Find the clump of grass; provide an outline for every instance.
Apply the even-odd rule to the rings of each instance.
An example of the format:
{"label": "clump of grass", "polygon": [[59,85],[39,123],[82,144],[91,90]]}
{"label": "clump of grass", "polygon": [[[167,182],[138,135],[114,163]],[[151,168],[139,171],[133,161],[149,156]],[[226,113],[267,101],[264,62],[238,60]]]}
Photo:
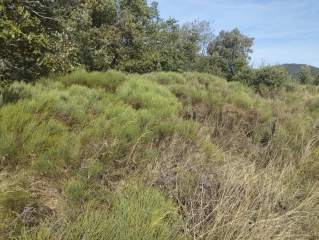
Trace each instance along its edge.
{"label": "clump of grass", "polygon": [[306,106],[309,112],[315,115],[319,114],[318,113],[319,105],[319,97],[313,97],[307,101]]}
{"label": "clump of grass", "polygon": [[[317,239],[319,224],[317,220],[319,214],[317,189],[319,180],[316,175],[318,155],[317,88],[308,86],[297,87],[294,92],[277,91],[262,97],[246,86],[206,74],[196,73],[154,73],[143,75],[126,75],[116,72],[101,73],[80,71],[54,80],[42,79],[34,85],[15,83],[5,90],[5,100],[0,106],[0,169],[15,177],[27,169],[29,176],[23,176],[20,184],[9,185],[9,180],[0,182],[0,186],[8,186],[1,190],[0,203],[4,206],[10,206],[9,201],[17,207],[11,215],[0,211],[4,223],[1,232],[10,233],[11,238],[32,239],[64,238],[117,239],[169,239],[173,238],[216,239],[244,239],[283,238]],[[18,212],[32,200],[56,210],[56,216],[43,217],[33,226],[21,222],[15,226],[9,224],[19,212]],[[22,196],[16,204],[10,200],[9,188]]]}
{"label": "clump of grass", "polygon": [[119,239],[129,238],[130,239],[141,239],[145,238],[150,239],[170,239],[179,236],[179,223],[178,211],[173,202],[167,199],[157,190],[150,188],[140,189],[136,187],[132,187],[125,190],[120,195],[112,211],[113,217],[113,222],[115,219],[115,227],[125,230],[119,235]]}
{"label": "clump of grass", "polygon": [[158,83],[163,85],[178,84],[185,84],[186,82],[186,81],[181,74],[173,72],[155,72],[157,73],[153,73],[144,75],[145,78],[152,80]]}
{"label": "clump of grass", "polygon": [[103,167],[102,163],[98,160],[97,159],[94,159],[90,160],[90,161],[88,165],[88,179],[94,178],[92,179],[98,179],[98,178],[101,174],[103,171]]}
{"label": "clump of grass", "polygon": [[313,226],[318,226],[317,213],[312,214],[312,210],[319,211],[316,202],[319,198],[319,194],[310,189],[309,195],[300,196],[299,190],[291,185],[287,185],[285,181],[291,181],[295,171],[293,166],[287,166],[281,171],[277,171],[276,165],[268,165],[268,168],[261,169],[253,162],[224,155],[227,160],[220,165],[217,158],[221,156],[216,152],[210,155],[211,160],[207,161],[199,152],[199,149],[176,140],[165,146],[165,152],[159,156],[151,171],[151,184],[166,189],[174,198],[179,205],[184,219],[184,231],[197,239],[244,239],[251,238],[255,239],[272,238],[284,238],[290,236],[298,236],[298,238],[306,238],[310,236],[316,236],[317,232]]}
{"label": "clump of grass", "polygon": [[32,201],[31,194],[25,188],[27,184],[24,178],[23,174],[15,176],[10,176],[10,174],[6,172],[2,172],[0,175],[0,235],[4,234],[8,230],[12,223],[22,212],[25,206],[26,206]]}
{"label": "clump of grass", "polygon": [[116,195],[111,211],[104,209],[97,209],[92,205],[86,205],[77,216],[65,219],[59,222],[55,225],[46,222],[31,231],[23,231],[18,238],[22,239],[58,238],[77,239],[141,239],[170,239],[174,238],[181,239],[182,237],[180,230],[180,219],[178,216],[178,210],[172,201],[167,199],[158,191],[152,188],[141,188],[132,186],[122,191]]}
{"label": "clump of grass", "polygon": [[126,80],[126,76],[122,73],[114,70],[109,70],[106,72],[87,72],[84,70],[80,70],[70,74],[57,79],[55,80],[63,82],[66,86],[70,86],[74,84],[83,85],[87,86],[88,87],[95,88],[100,87],[105,89],[110,92],[114,92],[116,89],[118,85],[119,85]]}
{"label": "clump of grass", "polygon": [[256,100],[251,97],[252,93],[251,89],[245,86],[240,83],[236,82],[232,82],[229,86],[230,86],[228,98],[228,101],[233,104],[237,105],[245,109],[253,109]]}
{"label": "clump of grass", "polygon": [[16,102],[20,99],[27,99],[31,97],[32,93],[32,88],[31,84],[14,82],[14,83],[2,90],[2,104],[12,103]]}
{"label": "clump of grass", "polygon": [[7,189],[7,191],[3,192],[1,192],[0,205],[1,219],[4,220],[9,216],[7,215],[11,215],[13,214],[16,218],[18,214],[22,212],[24,208],[30,201],[30,197],[29,193],[22,189]]}
{"label": "clump of grass", "polygon": [[64,185],[65,192],[67,196],[67,197],[71,204],[79,204],[79,205],[83,204],[86,197],[87,189],[86,183],[80,179],[73,179],[66,181]]}
{"label": "clump of grass", "polygon": [[117,91],[117,95],[126,102],[132,105],[136,109],[146,109],[153,110],[153,114],[159,113],[158,116],[164,119],[171,116],[176,115],[181,108],[180,104],[170,91],[161,86],[156,83],[149,81],[141,79],[131,79],[121,86]]}

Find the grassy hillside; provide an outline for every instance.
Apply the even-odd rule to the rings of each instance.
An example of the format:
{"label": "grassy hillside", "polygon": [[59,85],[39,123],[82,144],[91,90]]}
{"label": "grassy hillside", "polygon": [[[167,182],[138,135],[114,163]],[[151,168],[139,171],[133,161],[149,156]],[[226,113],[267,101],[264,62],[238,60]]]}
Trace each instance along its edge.
{"label": "grassy hillside", "polygon": [[[306,66],[308,65],[304,64],[282,64],[282,66],[284,66],[286,70],[293,80],[298,80],[300,71],[301,71],[301,67]],[[311,66],[309,66],[312,74],[315,76],[319,74],[319,68]]]}
{"label": "grassy hillside", "polygon": [[195,73],[154,73],[143,75],[126,75],[111,70],[105,73],[80,71],[70,75],[41,80],[35,84],[15,83],[1,93],[0,108],[0,236],[5,239],[319,239],[319,233],[319,121],[319,88],[315,86],[297,86],[295,91],[270,92],[263,98],[247,87],[237,82],[228,82],[212,75]]}

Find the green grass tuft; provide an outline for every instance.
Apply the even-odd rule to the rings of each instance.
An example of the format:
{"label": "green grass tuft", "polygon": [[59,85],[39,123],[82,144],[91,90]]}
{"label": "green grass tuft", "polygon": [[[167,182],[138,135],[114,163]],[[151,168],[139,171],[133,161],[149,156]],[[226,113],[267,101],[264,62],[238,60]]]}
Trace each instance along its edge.
{"label": "green grass tuft", "polygon": [[[294,86],[294,90],[284,89],[273,91],[262,89],[263,95],[256,94],[254,90],[238,82],[230,82],[212,75],[200,73],[153,73],[142,75],[126,75],[117,71],[97,72],[88,72],[81,70],[68,75],[39,80],[36,84],[14,83],[1,90],[0,123],[0,235],[7,239],[268,239],[317,239],[319,235],[319,207],[318,148],[319,86]],[[29,213],[25,210],[32,209],[36,212]]]}

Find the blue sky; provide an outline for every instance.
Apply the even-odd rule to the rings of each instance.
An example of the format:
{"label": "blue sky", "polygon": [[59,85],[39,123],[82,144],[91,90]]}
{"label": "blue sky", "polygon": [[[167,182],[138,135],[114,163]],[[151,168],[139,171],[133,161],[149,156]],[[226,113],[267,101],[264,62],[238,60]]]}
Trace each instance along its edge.
{"label": "blue sky", "polygon": [[[171,17],[177,20],[181,23],[197,19],[202,20],[211,20],[215,22],[211,25],[216,36],[220,30],[230,30],[237,28],[245,35],[255,38],[252,57],[252,62],[255,66],[259,66],[263,59],[266,64],[287,63],[303,63],[319,67],[319,0],[313,0],[243,0],[156,0],[159,4],[160,16],[165,19]],[[149,3],[153,1],[148,0]]]}

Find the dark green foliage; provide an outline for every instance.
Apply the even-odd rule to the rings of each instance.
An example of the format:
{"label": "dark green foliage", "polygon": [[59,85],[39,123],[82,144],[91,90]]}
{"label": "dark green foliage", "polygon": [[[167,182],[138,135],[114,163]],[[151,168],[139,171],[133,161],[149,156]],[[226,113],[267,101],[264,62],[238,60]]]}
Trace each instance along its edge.
{"label": "dark green foliage", "polygon": [[208,52],[211,57],[211,65],[216,66],[220,69],[228,81],[231,81],[235,75],[239,72],[247,65],[250,58],[249,54],[253,52],[251,48],[253,44],[254,38],[250,38],[244,35],[243,35],[237,28],[229,32],[223,30],[219,34],[213,41],[209,43],[208,48]]}
{"label": "dark green foliage", "polygon": [[246,64],[241,71],[237,73],[233,78],[234,81],[238,81],[243,83],[254,88],[258,92],[261,94],[265,94],[267,92],[282,89],[285,87],[287,91],[293,91],[294,87],[293,83],[291,82],[289,77],[284,67],[280,66],[265,66],[263,65],[257,69],[255,69],[247,65]]}
{"label": "dark green foliage", "polygon": [[113,32],[108,28],[115,24],[117,16],[117,9],[116,2],[111,0],[104,1],[98,0],[100,1],[83,1],[84,4],[79,8],[72,9],[69,18],[63,22],[63,26],[68,33],[68,37],[76,47],[73,51],[76,57],[77,63],[83,65],[88,71],[104,71],[109,69],[113,60],[113,56],[111,43],[110,39],[115,39],[116,35],[112,36]]}
{"label": "dark green foliage", "polygon": [[0,6],[2,17],[0,24],[0,44],[1,48],[0,71],[0,80],[7,79],[11,81],[16,80],[33,81],[54,72],[59,74],[73,71],[76,67],[81,66],[89,71],[103,71],[114,69],[126,72],[143,73],[155,71],[189,71],[201,68],[197,63],[197,53],[204,48],[212,37],[209,22],[202,21],[180,27],[175,19],[164,20],[160,18],[157,3],[153,2],[149,7],[146,1],[126,1],[100,0],[96,1],[80,0],[47,2],[42,3],[35,1],[21,1],[15,2],[11,0]]}
{"label": "dark green foliage", "polygon": [[319,74],[315,76],[317,77],[314,78],[313,84],[315,85],[319,85]]}
{"label": "dark green foliage", "polygon": [[247,65],[246,65],[238,72],[234,75],[233,79],[234,81],[238,81],[248,85],[251,86],[256,84],[256,80],[257,76],[256,75],[258,71],[259,70],[254,69],[251,67]]}
{"label": "dark green foliage", "polygon": [[63,1],[45,1],[41,3],[37,1],[24,1],[20,0],[16,1],[9,0],[0,5],[1,18],[0,25],[0,64],[1,68],[0,77],[9,80],[20,80],[31,81],[49,73],[53,71],[63,72],[67,72],[73,69],[72,61],[69,58],[73,45],[65,39],[68,38],[62,30],[61,20],[60,17],[68,11],[67,6]]}
{"label": "dark green foliage", "polygon": [[256,79],[253,83],[252,85],[256,85],[259,90],[262,85],[266,86],[270,90],[277,90],[281,88],[289,79],[288,75],[286,71],[283,67],[275,66],[261,66],[256,72]]}
{"label": "dark green foliage", "polygon": [[302,66],[299,75],[299,82],[304,85],[308,84],[312,84],[314,80],[314,78],[309,67],[307,66]]}
{"label": "dark green foliage", "polygon": [[10,81],[6,80],[0,80],[0,96],[1,94],[4,90],[10,86]]}

